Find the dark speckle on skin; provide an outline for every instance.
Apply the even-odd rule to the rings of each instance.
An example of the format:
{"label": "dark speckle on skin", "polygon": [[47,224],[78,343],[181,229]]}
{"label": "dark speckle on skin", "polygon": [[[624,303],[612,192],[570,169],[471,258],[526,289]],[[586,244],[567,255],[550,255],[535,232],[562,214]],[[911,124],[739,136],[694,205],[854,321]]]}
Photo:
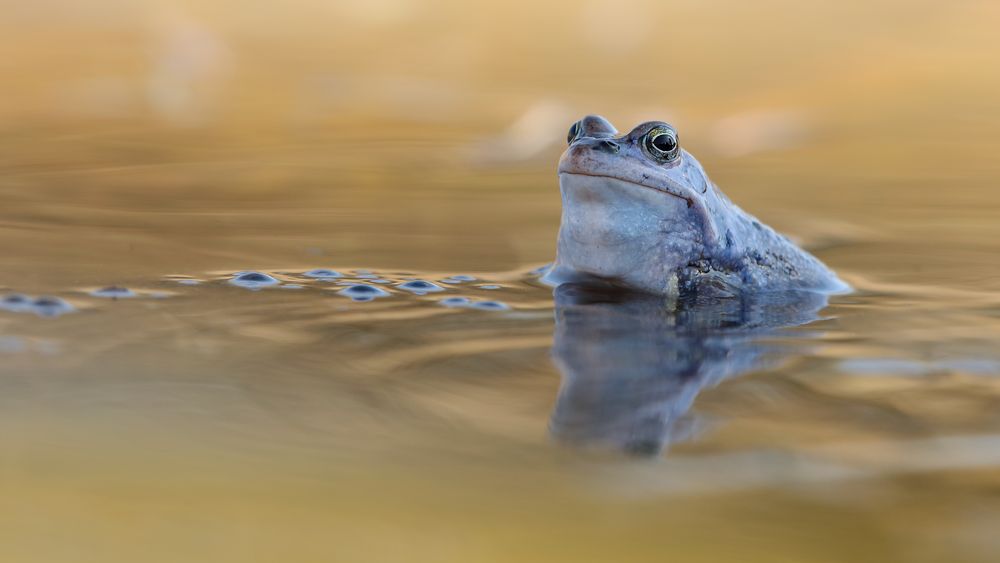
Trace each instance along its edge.
{"label": "dark speckle on skin", "polygon": [[711,265],[709,261],[704,259],[695,261],[689,264],[689,266],[699,271],[700,273],[705,274],[709,273],[711,270]]}

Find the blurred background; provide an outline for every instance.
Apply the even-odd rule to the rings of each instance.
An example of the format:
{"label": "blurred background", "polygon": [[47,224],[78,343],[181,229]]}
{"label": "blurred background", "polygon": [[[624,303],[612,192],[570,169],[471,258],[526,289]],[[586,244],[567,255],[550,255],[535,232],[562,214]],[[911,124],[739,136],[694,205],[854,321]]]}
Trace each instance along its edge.
{"label": "blurred background", "polygon": [[[754,193],[751,211],[786,228],[808,207],[810,222],[876,219],[910,237],[961,204],[965,229],[993,219],[975,215],[997,172],[999,79],[994,67],[998,10],[993,2],[962,0],[941,11],[932,2],[672,2],[476,3],[397,0],[262,3],[121,1],[44,2],[3,4],[0,127],[8,213],[41,227],[73,222],[76,237],[119,221],[156,238],[168,212],[170,237],[186,237],[183,251],[161,249],[169,265],[226,267],[218,258],[195,256],[210,251],[288,256],[282,238],[297,236],[294,246],[321,246],[344,262],[402,266],[388,247],[407,246],[407,267],[508,268],[549,259],[559,211],[553,171],[568,125],[584,113],[602,113],[625,131],[644,119],[665,119],[677,125],[686,145],[735,200]],[[910,201],[939,204],[943,189],[951,202],[916,222]],[[491,242],[464,255],[459,236]],[[274,231],[274,212],[298,216]],[[124,211],[142,212],[139,224]]]}
{"label": "blurred background", "polygon": [[[999,449],[1000,193],[1000,3],[991,0],[763,1],[706,0],[528,1],[304,0],[247,3],[228,0],[0,0],[0,291],[62,295],[80,311],[52,320],[0,311],[0,558],[12,561],[663,561],[997,561],[1000,557]],[[648,119],[669,120],[718,185],[739,205],[813,250],[859,291],[834,303],[810,329],[771,337],[799,342],[783,361],[704,390],[693,408],[713,421],[658,461],[636,461],[555,446],[547,430],[562,376],[550,362],[554,312],[549,291],[520,278],[553,258],[560,209],[555,166],[571,123],[588,113],[605,115],[623,132]],[[509,316],[437,318],[420,305],[366,309],[279,292],[250,293],[221,284],[179,289],[169,276],[211,280],[244,269],[281,270],[377,268],[424,277],[467,272],[504,285],[499,297],[515,306]],[[87,292],[111,284],[169,293],[172,299],[98,301]]]}

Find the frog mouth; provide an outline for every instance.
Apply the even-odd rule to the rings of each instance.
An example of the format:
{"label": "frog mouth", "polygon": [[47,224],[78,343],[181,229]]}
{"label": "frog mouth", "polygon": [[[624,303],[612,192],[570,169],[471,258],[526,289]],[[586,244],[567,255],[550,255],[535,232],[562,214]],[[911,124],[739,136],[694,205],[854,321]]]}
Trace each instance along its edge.
{"label": "frog mouth", "polygon": [[614,180],[639,187],[652,190],[684,200],[689,208],[693,207],[695,204],[694,198],[681,192],[682,191],[669,187],[663,187],[640,183],[633,180],[613,175],[576,172],[560,171],[559,174],[569,176],[583,176],[597,178],[605,178]]}
{"label": "frog mouth", "polygon": [[559,175],[561,180],[559,184],[564,185],[563,178],[569,179],[574,177],[581,178],[590,178],[608,180],[666,195],[684,201],[688,211],[692,213],[700,224],[706,243],[713,244],[718,242],[718,230],[712,217],[703,200],[693,191],[684,187],[668,183],[661,185],[653,185],[640,181],[651,179],[644,174],[632,178],[621,175],[603,174],[571,169],[567,170],[560,166]]}

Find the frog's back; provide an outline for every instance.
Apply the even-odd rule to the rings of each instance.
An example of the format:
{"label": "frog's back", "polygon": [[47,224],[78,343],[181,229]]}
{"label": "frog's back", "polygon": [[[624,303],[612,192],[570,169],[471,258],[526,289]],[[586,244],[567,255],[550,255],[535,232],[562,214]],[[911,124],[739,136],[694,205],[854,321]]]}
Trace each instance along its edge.
{"label": "frog's back", "polygon": [[753,216],[734,205],[728,211],[732,216],[728,227],[720,236],[720,244],[714,248],[706,248],[704,256],[678,272],[678,288],[681,294],[686,293],[807,290],[829,293],[841,293],[850,287],[820,260]]}

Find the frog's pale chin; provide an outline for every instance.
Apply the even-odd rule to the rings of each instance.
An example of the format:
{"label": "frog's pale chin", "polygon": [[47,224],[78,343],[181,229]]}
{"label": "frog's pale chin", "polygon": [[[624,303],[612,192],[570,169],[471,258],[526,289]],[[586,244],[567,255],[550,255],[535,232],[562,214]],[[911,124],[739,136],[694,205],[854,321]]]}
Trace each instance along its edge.
{"label": "frog's pale chin", "polygon": [[698,210],[692,208],[684,198],[665,196],[663,192],[611,177],[570,174],[560,174],[563,209],[556,261],[547,278],[554,283],[599,279],[610,283],[661,294],[667,293],[672,273],[693,259],[704,243],[704,230]]}
{"label": "frog's pale chin", "polygon": [[630,178],[606,174],[600,174],[575,171],[571,172],[560,169],[559,175],[561,179],[565,176],[582,176],[596,178],[606,178],[628,184],[632,184],[638,188],[650,189],[665,195],[681,199],[686,202],[688,207],[693,207],[696,203],[695,195],[679,189],[668,186],[661,186],[637,182]]}

